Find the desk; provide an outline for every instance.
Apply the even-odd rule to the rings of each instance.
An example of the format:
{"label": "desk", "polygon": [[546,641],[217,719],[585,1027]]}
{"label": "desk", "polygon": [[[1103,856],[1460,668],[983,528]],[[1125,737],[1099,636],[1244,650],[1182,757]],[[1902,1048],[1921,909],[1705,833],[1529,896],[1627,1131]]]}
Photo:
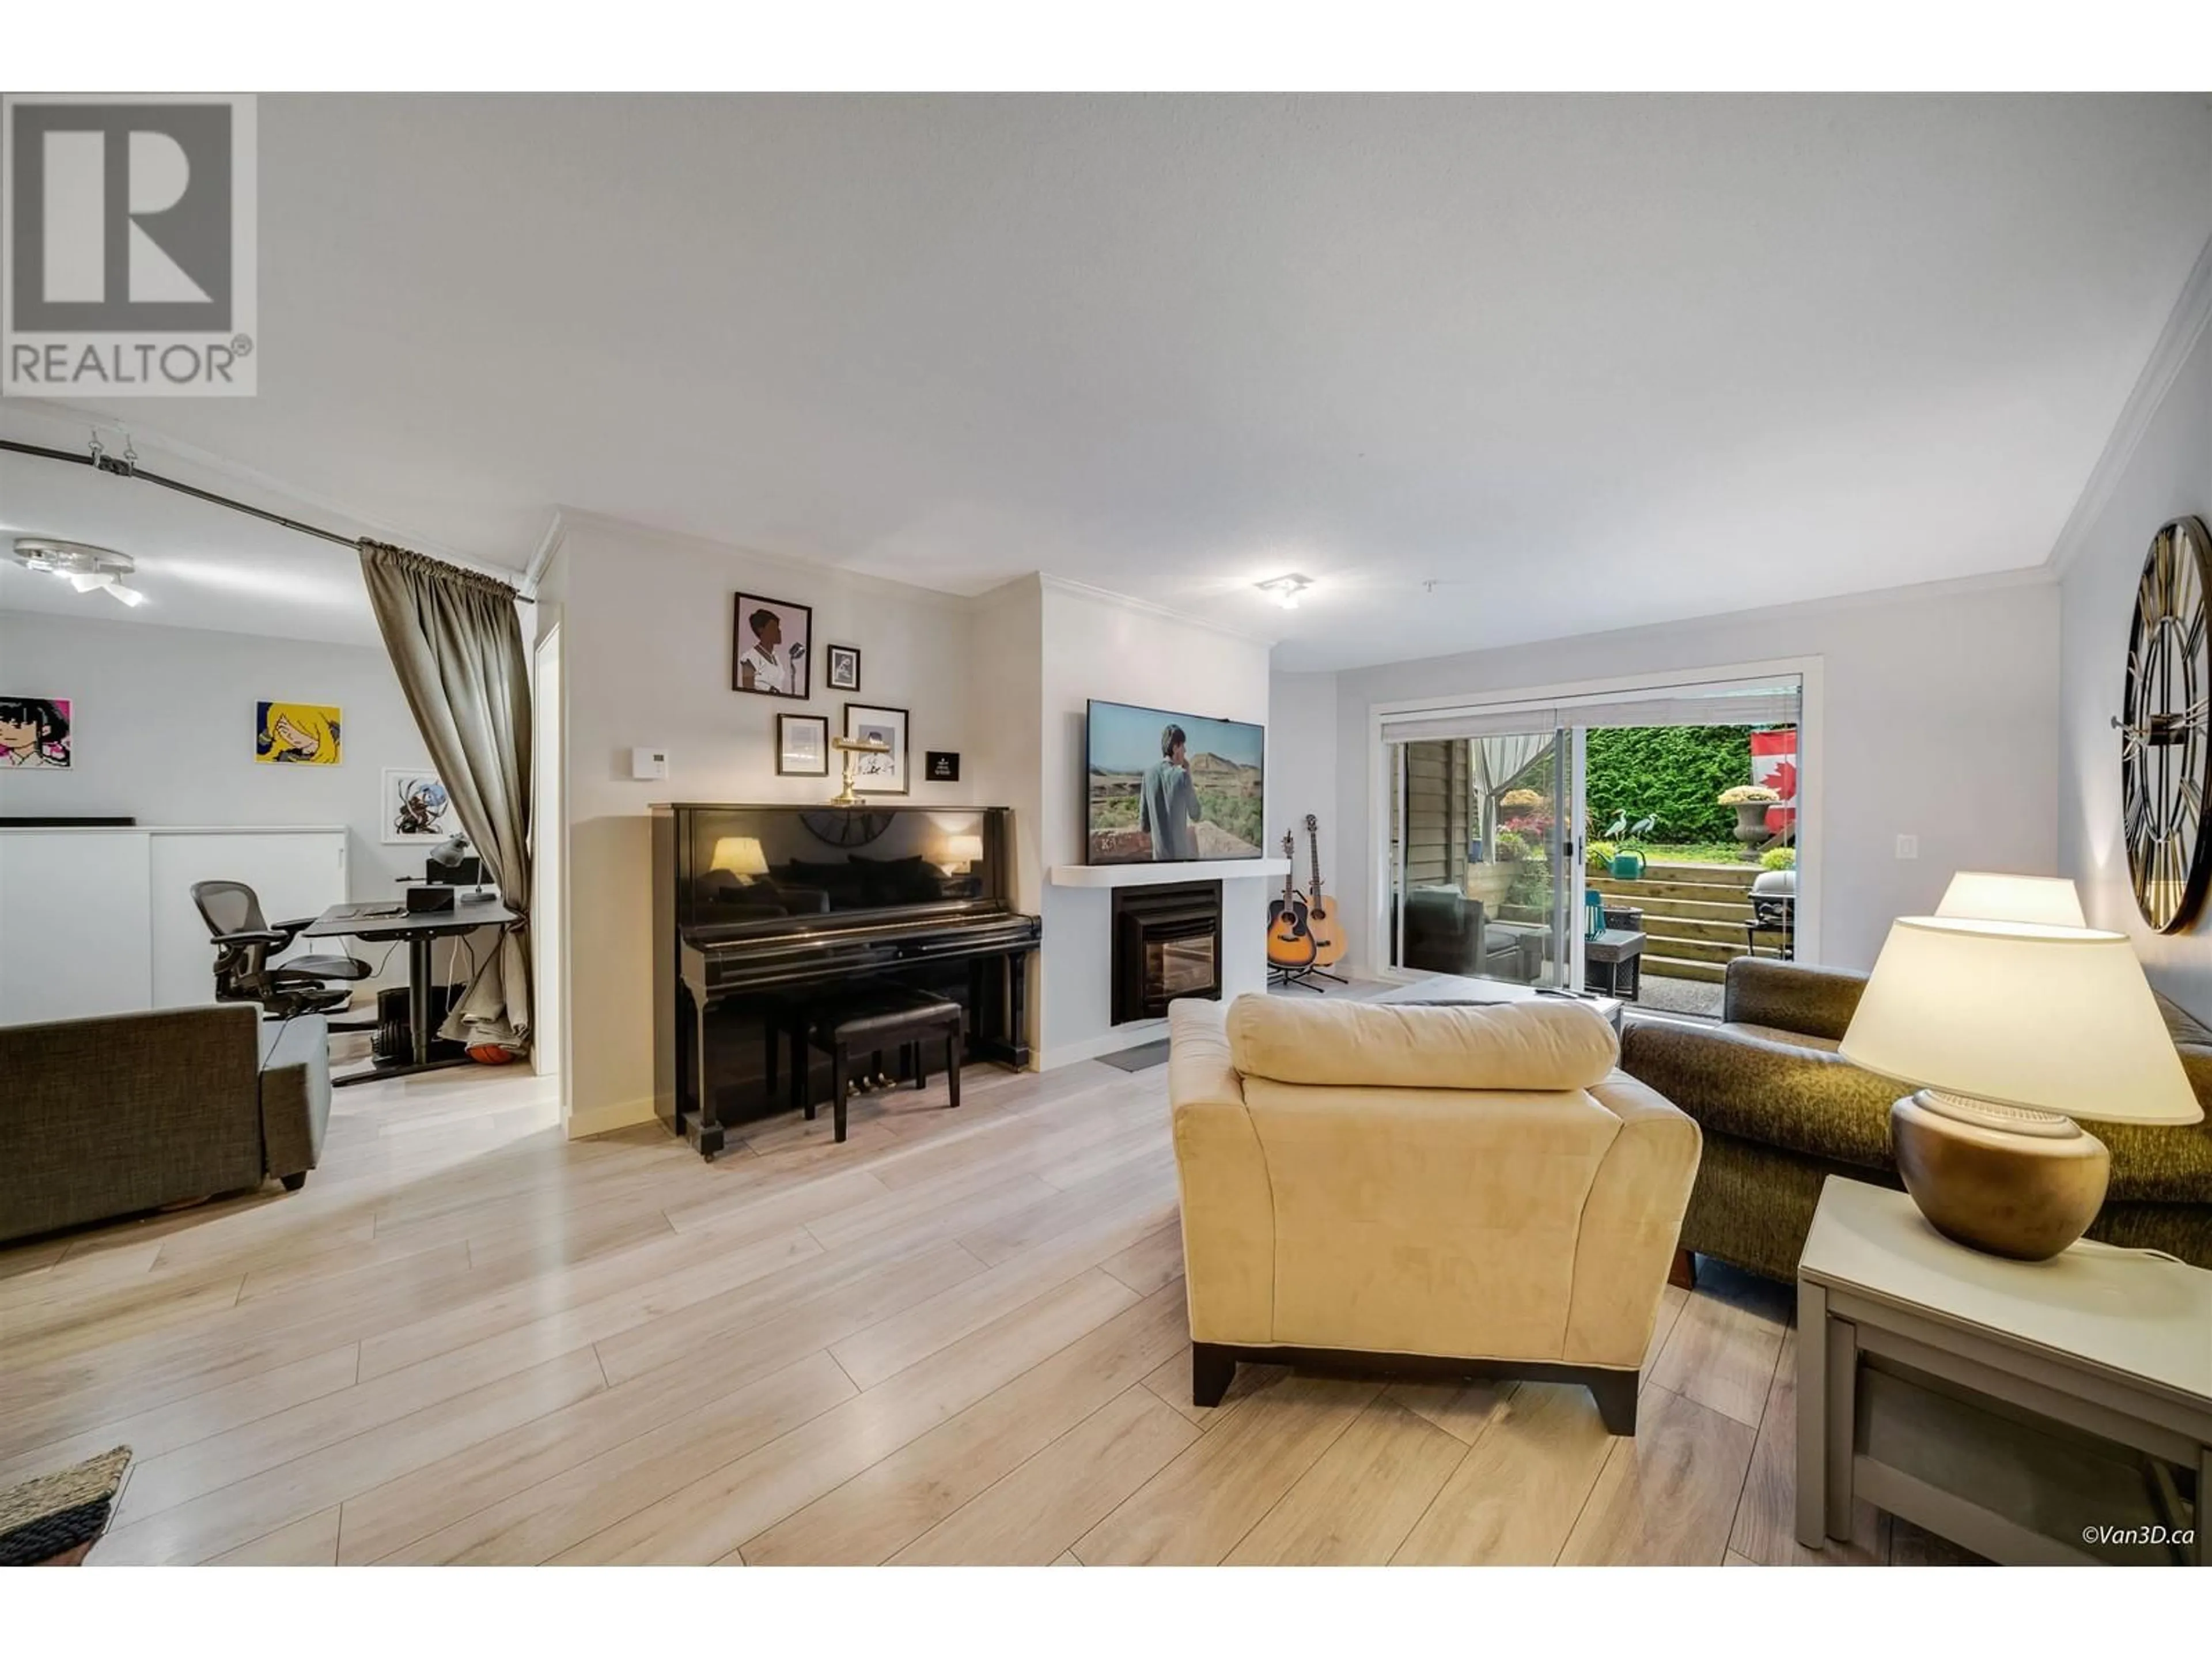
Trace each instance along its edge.
{"label": "desk", "polygon": [[306,938],[350,938],[370,941],[405,940],[409,951],[409,1005],[411,1052],[406,1063],[371,1066],[331,1079],[334,1086],[471,1063],[465,1055],[434,1060],[431,1050],[432,946],[436,939],[466,933],[484,927],[504,927],[520,918],[495,899],[476,902],[460,902],[452,910],[363,915],[358,903],[338,905],[326,910],[301,933]]}
{"label": "desk", "polygon": [[2212,1483],[2212,1273],[2083,1240],[2045,1262],[2012,1261],[1968,1249],[1934,1232],[1906,1194],[1828,1176],[1798,1268],[1797,1540],[1809,1550],[1850,1534],[1854,1499],[1863,1498],[1996,1560],[2040,1565],[2209,1560],[2203,1515]]}

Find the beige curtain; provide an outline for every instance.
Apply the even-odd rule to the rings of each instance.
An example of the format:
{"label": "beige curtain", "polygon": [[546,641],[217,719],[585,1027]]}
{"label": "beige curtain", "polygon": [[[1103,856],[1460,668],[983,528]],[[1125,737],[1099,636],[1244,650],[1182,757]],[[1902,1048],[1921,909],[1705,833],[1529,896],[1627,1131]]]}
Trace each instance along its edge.
{"label": "beige curtain", "polygon": [[[525,917],[531,890],[529,819],[532,722],[527,663],[513,590],[492,580],[403,550],[365,539],[359,544],[363,574],[384,641],[423,739],[465,832],[508,909]],[[526,1048],[532,1024],[526,919],[504,930],[497,949],[489,953],[439,1035],[464,1042]]]}

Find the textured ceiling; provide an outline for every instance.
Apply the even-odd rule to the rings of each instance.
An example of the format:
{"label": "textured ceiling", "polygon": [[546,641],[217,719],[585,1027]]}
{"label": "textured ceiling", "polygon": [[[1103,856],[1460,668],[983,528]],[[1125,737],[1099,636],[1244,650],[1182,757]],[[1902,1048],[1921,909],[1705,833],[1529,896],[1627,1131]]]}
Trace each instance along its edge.
{"label": "textured ceiling", "polygon": [[[2212,226],[2212,104],[2195,94],[2129,97],[265,97],[260,110],[260,395],[253,399],[113,403],[107,410],[447,549],[520,568],[559,504],[963,592],[1038,568],[1280,638],[1283,666],[1340,666],[2034,565],[2045,559]],[[1292,568],[1318,582],[1296,614],[1273,611],[1249,585]]]}

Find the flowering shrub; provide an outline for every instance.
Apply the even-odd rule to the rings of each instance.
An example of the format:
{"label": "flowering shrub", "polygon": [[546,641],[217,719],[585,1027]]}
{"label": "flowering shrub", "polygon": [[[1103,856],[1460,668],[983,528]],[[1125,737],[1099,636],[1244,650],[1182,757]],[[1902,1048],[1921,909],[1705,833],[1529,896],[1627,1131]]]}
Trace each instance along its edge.
{"label": "flowering shrub", "polygon": [[1718,804],[1724,806],[1735,806],[1746,804],[1778,802],[1781,798],[1773,788],[1754,784],[1737,785],[1723,791],[1717,797]]}
{"label": "flowering shrub", "polygon": [[1544,796],[1535,789],[1522,787],[1508,791],[1499,798],[1499,805],[1505,809],[1523,808],[1540,808],[1547,804]]}

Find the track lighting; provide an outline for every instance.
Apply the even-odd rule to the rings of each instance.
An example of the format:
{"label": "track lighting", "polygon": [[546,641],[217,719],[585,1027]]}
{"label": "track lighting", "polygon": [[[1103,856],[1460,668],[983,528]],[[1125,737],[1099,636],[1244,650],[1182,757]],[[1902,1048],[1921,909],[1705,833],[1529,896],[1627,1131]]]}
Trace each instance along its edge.
{"label": "track lighting", "polygon": [[13,550],[15,561],[25,568],[63,577],[79,594],[101,589],[128,607],[135,608],[146,601],[143,592],[125,585],[125,579],[135,572],[135,561],[128,555],[91,544],[40,537],[15,538]]}

